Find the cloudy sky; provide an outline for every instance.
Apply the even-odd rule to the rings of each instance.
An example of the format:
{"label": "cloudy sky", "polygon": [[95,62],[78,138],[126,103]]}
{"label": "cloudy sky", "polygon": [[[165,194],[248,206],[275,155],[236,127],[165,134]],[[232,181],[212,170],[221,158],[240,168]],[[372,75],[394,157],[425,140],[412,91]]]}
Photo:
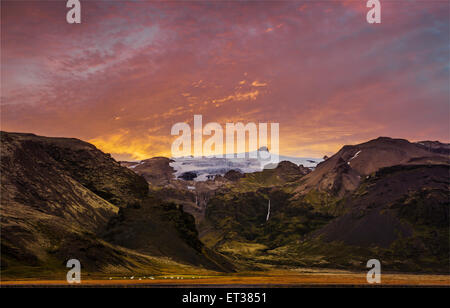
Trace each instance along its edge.
{"label": "cloudy sky", "polygon": [[39,135],[74,137],[88,141],[119,159],[141,159],[158,155],[169,155],[173,139],[169,131],[176,122],[192,123],[194,114],[202,114],[204,122],[280,122],[280,152],[286,155],[322,157],[333,153],[345,144],[354,144],[381,136],[398,137],[416,141],[426,139],[449,141],[449,1],[382,1],[382,23],[374,26],[367,23],[365,1],[255,1],[251,2],[201,1],[192,2],[170,1],[82,1],[82,24],[66,23],[66,1],[1,1],[1,130],[31,132]]}

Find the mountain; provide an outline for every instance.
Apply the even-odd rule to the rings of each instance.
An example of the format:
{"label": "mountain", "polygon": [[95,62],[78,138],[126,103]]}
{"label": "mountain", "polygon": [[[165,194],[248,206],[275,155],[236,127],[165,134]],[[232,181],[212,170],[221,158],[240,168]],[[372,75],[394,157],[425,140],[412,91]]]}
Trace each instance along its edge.
{"label": "mountain", "polygon": [[169,165],[175,161],[164,157],[155,157],[149,159],[143,160],[139,162],[131,162],[121,161],[120,164],[131,169],[136,173],[144,177],[146,181],[152,185],[156,185],[158,186],[167,184],[174,178],[174,174],[175,170]]}
{"label": "mountain", "polygon": [[[145,177],[153,176],[159,179],[162,177],[167,180],[172,178],[172,173],[175,178],[187,180],[204,181],[211,179],[217,176],[223,176],[229,171],[233,170],[242,173],[250,173],[262,171],[264,169],[275,168],[277,164],[274,164],[269,160],[263,158],[269,154],[267,148],[264,147],[255,152],[244,153],[241,157],[236,156],[231,158],[225,157],[180,157],[171,159],[158,157],[140,161],[141,162],[121,162],[122,165],[135,170],[138,174],[142,174]],[[289,161],[306,169],[313,170],[318,163],[323,159],[313,158],[299,157],[279,156],[279,162],[284,161]],[[162,168],[164,173],[156,172],[156,168]],[[158,162],[160,163],[160,167],[154,165]],[[172,169],[167,167],[167,161]],[[146,175],[146,167],[149,171]]]}
{"label": "mountain", "polygon": [[325,267],[361,269],[370,258],[379,257],[386,269],[403,271],[450,272],[448,265],[449,255],[448,243],[449,223],[449,169],[448,156],[433,152],[405,140],[382,137],[359,145],[343,147],[340,151],[317,166],[313,172],[292,177],[282,177],[290,174],[282,170],[283,164],[276,169],[247,175],[234,183],[218,189],[206,206],[205,218],[199,226],[200,237],[208,246],[234,258],[244,259],[251,263],[290,266]]}
{"label": "mountain", "polygon": [[[215,195],[219,188],[226,187],[242,178],[246,177],[245,184],[257,187],[261,185],[265,186],[280,185],[309,173],[320,159],[315,160],[303,158],[296,158],[311,167],[306,167],[287,161],[282,161],[273,169],[264,169],[261,160],[250,158],[250,153],[246,153],[244,158],[223,158],[205,157],[201,158],[189,157],[171,159],[162,157],[156,157],[136,162],[121,161],[121,165],[126,167],[145,178],[149,183],[152,191],[157,194],[164,200],[168,200],[182,207],[187,212],[194,216],[198,225],[204,217],[206,205],[210,198]],[[267,149],[261,149],[257,152],[268,151]],[[238,183],[242,185],[243,181]]]}
{"label": "mountain", "polygon": [[441,154],[450,155],[450,144],[442,143],[438,141],[422,141],[414,143],[418,146],[428,151]]}
{"label": "mountain", "polygon": [[[448,145],[438,142],[412,143],[406,140],[382,137],[357,145],[345,146],[334,155],[322,161],[315,167],[299,165],[291,161],[282,161],[268,170],[250,168],[257,163],[246,158],[235,161],[191,158],[173,159],[157,157],[137,162],[118,162],[89,143],[69,138],[50,138],[27,134],[1,132],[1,227],[2,275],[20,277],[32,275],[49,276],[65,272],[65,261],[76,257],[88,273],[172,273],[216,271],[230,272],[278,267],[322,267],[363,270],[368,259],[379,258],[384,269],[406,272],[449,273],[449,156],[445,152]],[[179,177],[180,171],[196,173],[197,178]]]}
{"label": "mountain", "polygon": [[[164,202],[149,193],[148,184],[145,179],[88,143],[73,138],[52,138],[26,134],[1,132],[1,230],[2,274],[14,275],[24,269],[28,272],[51,272],[65,270],[65,262],[71,258],[79,259],[84,269],[96,272],[146,270],[152,273],[177,269],[181,271],[189,265],[199,266],[215,270],[233,270],[232,266],[221,256],[205,248],[198,239],[192,217],[180,208]],[[140,225],[146,223],[150,226],[145,232],[146,240],[139,242],[142,233]],[[123,240],[130,235],[135,237],[136,241]],[[127,229],[119,236],[116,231],[124,227]]]}
{"label": "mountain", "polygon": [[110,243],[125,247],[146,255],[154,256],[164,258],[169,257],[174,261],[215,270],[220,271],[231,272],[235,271],[234,265],[226,258],[208,248],[199,240],[194,217],[184,212],[183,207],[171,202],[166,202],[154,195],[149,196],[141,207],[120,209],[119,215],[113,218],[103,234],[103,238]]}
{"label": "mountain", "polygon": [[[147,184],[133,173],[120,167],[111,157],[101,154],[91,145],[75,139],[41,137],[30,134],[17,134],[1,132],[1,150],[2,234],[2,264],[22,263],[28,265],[36,265],[53,258],[53,253],[64,254],[58,247],[66,245],[68,241],[83,241],[96,243],[95,233],[106,225],[110,218],[118,212],[119,208],[135,203],[147,193]],[[91,238],[84,237],[86,233],[92,234]],[[113,182],[113,177],[117,178],[117,184]],[[83,262],[88,266],[88,262]]]}
{"label": "mountain", "polygon": [[301,260],[310,260],[309,265],[319,264],[346,268],[364,264],[367,260],[374,257],[382,261],[383,267],[398,271],[421,271],[450,273],[449,260],[449,205],[450,165],[431,165],[399,165],[380,169],[375,174],[364,180],[358,188],[342,205],[346,207],[345,213],[324,226],[295,247],[291,247],[291,253],[295,253]]}
{"label": "mountain", "polygon": [[361,144],[345,146],[334,155],[317,165],[314,171],[305,177],[296,191],[300,194],[304,194],[312,190],[326,192],[336,196],[342,197],[347,192],[355,190],[363,178],[382,168],[397,165],[436,164],[442,163],[448,164],[449,160],[448,156],[428,150],[422,146],[403,139],[394,139],[386,137],[381,137]]}
{"label": "mountain", "polygon": [[267,260],[267,251],[297,241],[303,236],[321,227],[333,218],[329,215],[316,212],[307,202],[292,201],[297,184],[311,171],[298,166],[290,162],[283,161],[275,168],[247,174],[235,181],[227,183],[219,187],[209,199],[205,207],[205,212],[198,225],[201,240],[209,247],[233,258],[243,260],[255,265],[260,262],[275,264],[279,264],[279,260]]}

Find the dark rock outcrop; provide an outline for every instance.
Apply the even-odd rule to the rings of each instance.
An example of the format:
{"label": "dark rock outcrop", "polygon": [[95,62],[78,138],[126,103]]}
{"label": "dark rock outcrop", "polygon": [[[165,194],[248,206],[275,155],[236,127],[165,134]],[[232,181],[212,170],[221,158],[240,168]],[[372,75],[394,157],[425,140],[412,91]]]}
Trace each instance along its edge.
{"label": "dark rock outcrop", "polygon": [[194,180],[197,176],[198,175],[194,172],[185,172],[178,177],[178,178],[182,179],[186,181],[190,181]]}
{"label": "dark rock outcrop", "polygon": [[225,173],[224,178],[230,181],[237,181],[241,178],[245,176],[244,174],[237,170],[229,170],[229,171]]}

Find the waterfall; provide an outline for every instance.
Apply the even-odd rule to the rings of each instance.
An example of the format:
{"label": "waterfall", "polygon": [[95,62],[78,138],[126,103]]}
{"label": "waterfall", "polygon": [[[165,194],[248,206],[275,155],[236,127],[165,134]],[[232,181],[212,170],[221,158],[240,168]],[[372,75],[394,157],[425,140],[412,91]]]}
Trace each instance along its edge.
{"label": "waterfall", "polygon": [[270,200],[269,198],[268,207],[268,213],[267,211],[266,223],[268,221],[270,214]]}

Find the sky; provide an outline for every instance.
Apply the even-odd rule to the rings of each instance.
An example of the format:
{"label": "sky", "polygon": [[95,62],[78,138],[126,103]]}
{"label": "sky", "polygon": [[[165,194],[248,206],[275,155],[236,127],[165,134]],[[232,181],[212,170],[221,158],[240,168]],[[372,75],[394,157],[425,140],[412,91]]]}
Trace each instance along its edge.
{"label": "sky", "polygon": [[202,115],[204,123],[217,122],[224,126],[228,122],[280,123],[280,152],[284,155],[314,157],[333,154],[346,144],[357,144],[381,136],[404,138],[412,141],[431,140],[450,142],[449,77],[449,1],[412,1],[404,0],[382,1],[381,24],[367,24],[365,1],[115,1],[81,1],[81,24],[67,24],[66,19],[66,1],[1,1],[1,129],[6,131],[27,132],[48,136],[74,137],[90,142],[119,160],[137,160],[157,156],[171,156],[171,145],[175,137],[170,134],[172,125],[184,121],[192,126],[195,113]]}

